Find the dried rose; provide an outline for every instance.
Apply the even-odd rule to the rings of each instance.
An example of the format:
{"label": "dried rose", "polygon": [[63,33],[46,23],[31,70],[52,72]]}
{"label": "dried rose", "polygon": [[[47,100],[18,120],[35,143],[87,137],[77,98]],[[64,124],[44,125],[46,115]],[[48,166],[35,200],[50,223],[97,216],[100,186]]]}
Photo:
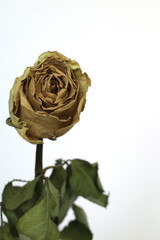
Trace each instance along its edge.
{"label": "dried rose", "polygon": [[41,138],[45,138],[54,139],[64,134],[72,128],[80,119],[80,114],[84,108],[86,97],[86,93],[91,82],[87,74],[82,72],[78,63],[70,59],[55,51],[56,52],[46,52],[40,55],[33,67],[28,67],[21,77],[16,78],[13,87],[10,92],[9,108],[11,124],[15,127],[19,134],[26,140],[31,143],[37,144],[42,143]]}

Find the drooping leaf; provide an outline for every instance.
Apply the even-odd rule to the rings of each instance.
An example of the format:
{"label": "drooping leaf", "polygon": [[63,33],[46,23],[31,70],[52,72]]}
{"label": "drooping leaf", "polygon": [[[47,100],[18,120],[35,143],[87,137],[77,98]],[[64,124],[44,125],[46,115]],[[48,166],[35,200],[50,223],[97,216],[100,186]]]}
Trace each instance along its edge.
{"label": "drooping leaf", "polygon": [[15,212],[7,209],[6,210],[3,206],[2,210],[5,215],[6,216],[8,220],[8,224],[11,234],[15,235],[13,236],[18,236],[18,231],[17,233],[16,225],[18,221],[18,218]]}
{"label": "drooping leaf", "polygon": [[106,207],[108,202],[108,196],[102,193],[102,192],[97,185],[97,176],[98,176],[97,172],[97,168],[96,168],[91,164],[86,161],[77,159],[71,161],[71,167],[69,181],[71,187],[73,191],[76,195],[78,195],[82,196],[87,199],[102,206]]}
{"label": "drooping leaf", "polygon": [[97,163],[93,163],[92,166],[95,167],[95,168],[97,172],[97,178],[96,183],[99,190],[99,191],[104,192],[104,190],[99,177],[98,174],[98,163],[96,162]]}
{"label": "drooping leaf", "polygon": [[23,213],[23,214],[28,211],[33,207],[34,207],[39,199],[39,195],[36,190],[35,188],[35,191],[32,197],[32,198],[27,201],[26,201],[20,205],[19,209],[20,207],[20,209]]}
{"label": "drooping leaf", "polygon": [[59,221],[58,221],[60,224],[66,215],[69,209],[72,205],[75,200],[77,199],[77,195],[73,192],[69,186],[67,186],[66,189],[63,199],[61,202],[60,206],[59,217],[58,216]]}
{"label": "drooping leaf", "polygon": [[48,180],[46,180],[45,187],[42,199],[41,200],[37,205],[23,215],[19,220],[17,224],[17,228],[19,233],[28,237],[32,239],[33,240],[51,240],[49,239],[59,240],[59,234],[58,229],[55,223],[51,220],[51,216],[53,212],[56,207],[56,203],[54,195],[53,195],[49,185]]}
{"label": "drooping leaf", "polygon": [[92,234],[88,228],[84,225],[78,221],[76,220],[71,222],[70,222],[68,226],[64,228],[62,232],[61,233],[61,240],[91,240],[92,238]]}
{"label": "drooping leaf", "polygon": [[62,167],[57,167],[59,168],[54,168],[50,177],[50,180],[55,187],[59,190],[60,196],[62,199],[63,197],[65,192],[66,182],[67,174],[64,168]]}
{"label": "drooping leaf", "polygon": [[76,220],[83,224],[88,228],[89,228],[88,221],[87,222],[87,217],[83,209],[80,207],[74,204],[73,204],[72,208],[73,208],[76,218]]}
{"label": "drooping leaf", "polygon": [[49,190],[52,195],[54,198],[55,203],[55,207],[52,213],[51,214],[52,219],[56,219],[54,218],[58,217],[59,211],[59,193],[56,187],[52,184],[50,180],[48,178],[48,184]]}
{"label": "drooping leaf", "polygon": [[19,240],[33,240],[27,236],[23,235],[24,234],[19,234]]}
{"label": "drooping leaf", "polygon": [[40,176],[36,177],[38,178],[33,179],[35,180],[29,182],[22,187],[12,186],[12,182],[10,182],[5,186],[2,197],[3,204],[4,204],[6,209],[14,210],[15,209],[21,205],[21,204],[30,199],[31,199],[34,193],[34,190],[36,185],[40,178]]}
{"label": "drooping leaf", "polygon": [[0,240],[16,240],[16,238],[14,238],[11,234],[9,230],[9,228],[7,224],[5,224],[5,225],[0,227]]}

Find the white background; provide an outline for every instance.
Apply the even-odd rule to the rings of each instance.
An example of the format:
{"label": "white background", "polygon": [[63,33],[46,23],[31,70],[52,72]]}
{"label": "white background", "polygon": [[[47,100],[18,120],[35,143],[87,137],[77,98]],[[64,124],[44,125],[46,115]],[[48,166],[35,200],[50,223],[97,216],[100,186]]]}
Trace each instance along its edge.
{"label": "white background", "polygon": [[[81,198],[77,202],[86,210],[91,228],[94,234],[94,240],[160,240],[160,234],[160,106],[160,2],[155,0],[78,0],[1,0],[0,5],[0,91],[1,102],[0,107],[0,131],[1,135],[0,164],[0,193],[6,183],[14,178],[18,178],[30,180],[34,178],[34,167],[35,145],[30,144],[21,138],[14,129],[5,124],[5,120],[8,116],[8,104],[9,92],[16,77],[21,76],[25,68],[32,65],[42,52],[56,50],[70,58],[75,59],[88,74],[92,80],[92,86],[89,90],[85,110],[81,115],[81,121],[69,132],[55,142],[45,140],[44,149],[44,166],[53,164],[54,160],[61,157],[65,159],[78,157],[93,162],[98,161],[100,168],[99,173],[106,192],[110,192],[110,203],[107,209],[98,206]],[[73,218],[71,211],[68,218]]]}

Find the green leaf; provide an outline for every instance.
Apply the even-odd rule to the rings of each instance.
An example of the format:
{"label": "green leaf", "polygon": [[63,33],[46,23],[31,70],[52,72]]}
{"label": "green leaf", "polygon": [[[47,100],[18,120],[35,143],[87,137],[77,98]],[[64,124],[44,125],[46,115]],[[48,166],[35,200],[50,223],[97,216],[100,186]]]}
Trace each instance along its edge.
{"label": "green leaf", "polygon": [[33,240],[51,240],[49,239],[59,240],[59,234],[58,229],[55,223],[51,220],[51,216],[53,212],[56,207],[56,202],[51,189],[50,188],[50,184],[48,180],[46,180],[45,187],[42,199],[41,200],[37,205],[23,215],[19,220],[17,224],[17,228],[19,233],[23,235],[27,236]]}
{"label": "green leaf", "polygon": [[55,187],[48,178],[48,186],[51,193],[54,198],[55,203],[55,207],[52,213],[51,214],[52,219],[56,219],[54,218],[58,217],[59,211],[59,193],[57,189]]}
{"label": "green leaf", "polygon": [[39,195],[36,190],[35,188],[35,191],[32,197],[32,198],[27,201],[26,201],[20,205],[20,210],[24,213],[22,215],[28,211],[33,207],[35,207],[33,206],[37,204],[35,203],[37,203],[39,199]]}
{"label": "green leaf", "polygon": [[5,225],[0,227],[0,240],[15,240],[17,239],[13,237],[10,232],[9,229],[8,225],[7,224]]}
{"label": "green leaf", "polygon": [[22,234],[19,234],[19,240],[32,240],[32,239]]}
{"label": "green leaf", "polygon": [[73,208],[76,218],[76,220],[83,224],[88,228],[89,228],[88,221],[87,222],[87,217],[83,209],[80,207],[74,204],[73,204],[72,208]]}
{"label": "green leaf", "polygon": [[10,126],[14,127],[14,126],[10,117],[6,119],[6,124]]}
{"label": "green leaf", "polygon": [[84,225],[78,221],[75,220],[75,221],[70,222],[68,226],[64,228],[64,229],[61,233],[61,240],[90,240],[92,239],[92,234],[88,228]]}
{"label": "green leaf", "polygon": [[2,197],[2,200],[4,204],[6,209],[14,210],[15,209],[21,205],[21,204],[30,199],[31,199],[34,193],[35,187],[40,178],[40,176],[36,177],[38,178],[33,179],[35,180],[29,182],[22,187],[14,186],[12,186],[12,182],[10,182],[5,186]]}
{"label": "green leaf", "polygon": [[97,168],[95,167],[91,164],[86,161],[77,159],[71,161],[71,168],[69,180],[70,185],[73,191],[76,195],[78,195],[82,196],[87,199],[102,206],[106,207],[108,202],[108,196],[102,193],[102,188],[101,191],[99,186],[97,186],[97,176],[98,176],[97,172]]}
{"label": "green leaf", "polygon": [[8,221],[8,225],[11,232],[14,236],[18,236],[18,231],[17,233],[16,225],[18,221],[18,218],[15,212],[4,208],[3,206],[2,209],[2,210],[6,217],[7,217]]}
{"label": "green leaf", "polygon": [[66,184],[67,174],[63,167],[57,167],[59,168],[54,168],[52,173],[50,177],[50,180],[55,187],[59,190],[60,196],[62,198],[63,198],[65,191]]}
{"label": "green leaf", "polygon": [[[98,175],[97,173],[97,177],[96,181],[97,187],[99,190],[99,191],[104,192],[104,190]],[[98,163],[96,162],[97,163],[93,163],[92,166],[95,167],[95,168],[98,173]]]}
{"label": "green leaf", "polygon": [[62,201],[60,205],[60,209],[58,219],[59,220],[58,223],[61,223],[66,215],[69,209],[72,205],[75,200],[77,199],[77,195],[75,195],[75,194],[71,189],[69,186],[67,186],[65,194]]}

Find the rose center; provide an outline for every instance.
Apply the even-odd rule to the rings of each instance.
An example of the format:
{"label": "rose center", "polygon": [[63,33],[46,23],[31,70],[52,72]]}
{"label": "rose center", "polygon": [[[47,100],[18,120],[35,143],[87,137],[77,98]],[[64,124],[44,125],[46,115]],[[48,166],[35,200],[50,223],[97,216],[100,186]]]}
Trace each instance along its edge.
{"label": "rose center", "polygon": [[57,93],[58,89],[58,82],[56,78],[52,77],[50,80],[50,89],[51,93]]}

